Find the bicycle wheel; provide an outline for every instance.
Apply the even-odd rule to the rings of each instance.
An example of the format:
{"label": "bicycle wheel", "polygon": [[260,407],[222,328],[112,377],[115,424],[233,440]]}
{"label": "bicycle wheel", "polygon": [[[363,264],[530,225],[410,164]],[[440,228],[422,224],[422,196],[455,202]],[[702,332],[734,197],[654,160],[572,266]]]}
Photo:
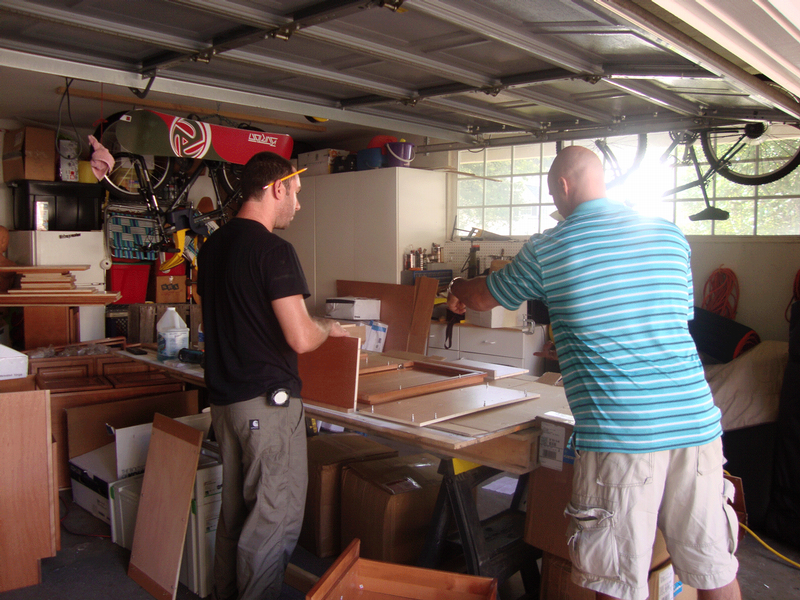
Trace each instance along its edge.
{"label": "bicycle wheel", "polygon": [[800,164],[800,128],[792,124],[756,122],[738,125],[712,128],[701,132],[701,144],[709,165],[721,176],[733,182],[745,185],[762,185],[774,182],[786,176]]}
{"label": "bicycle wheel", "polygon": [[[127,113],[123,111],[112,115],[100,126],[95,130],[94,137],[113,155],[115,162],[114,168],[100,181],[103,185],[112,195],[123,198],[134,199],[142,198],[139,192],[139,180],[134,167],[134,159],[135,155],[127,151],[119,142],[116,135],[116,126],[120,118]],[[164,188],[170,180],[173,172],[173,157],[163,157],[145,156],[144,160],[154,191],[158,192]]]}
{"label": "bicycle wheel", "polygon": [[[603,162],[606,178],[606,187],[611,188],[623,184],[627,179],[639,166],[644,158],[647,147],[647,134],[642,134],[634,135],[620,136],[578,142],[579,145],[584,145],[599,154]],[[555,145],[558,153],[563,146],[563,142],[559,141]]]}

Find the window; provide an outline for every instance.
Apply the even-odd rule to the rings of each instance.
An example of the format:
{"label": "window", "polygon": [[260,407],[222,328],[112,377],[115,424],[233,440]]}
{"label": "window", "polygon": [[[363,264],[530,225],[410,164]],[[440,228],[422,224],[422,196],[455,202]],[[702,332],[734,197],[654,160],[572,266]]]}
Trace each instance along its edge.
{"label": "window", "polygon": [[[706,189],[710,204],[729,212],[730,217],[723,221],[693,221],[688,218],[706,207],[699,185],[677,193],[664,194],[669,190],[698,179],[694,165],[685,160],[685,145],[678,145],[668,156],[664,156],[672,141],[670,133],[647,134],[646,150],[639,166],[620,184],[608,188],[609,197],[623,202],[642,213],[662,217],[677,224],[686,235],[769,236],[800,234],[800,167],[787,176],[767,185],[751,186],[737,184],[715,174],[708,182]],[[553,227],[556,222],[550,215],[555,211],[547,186],[547,173],[556,153],[556,143],[550,143],[459,152],[459,170],[475,175],[459,177],[456,208],[457,228],[467,232],[475,228],[499,234],[526,237]],[[633,163],[640,143],[637,136],[619,136],[607,140],[624,171]],[[754,174],[774,163],[774,149],[766,142],[758,147],[752,160]],[[710,169],[698,140],[694,145],[701,173]],[[593,139],[574,143],[591,147],[601,155]],[[606,160],[607,180],[615,178],[611,167]]]}
{"label": "window", "polygon": [[473,177],[459,176],[456,208],[457,228],[466,234],[474,228],[501,235],[522,236],[526,237],[553,227],[557,222],[550,216],[556,210],[548,191],[546,182],[547,174],[556,152],[555,142],[503,148],[492,148],[479,151],[459,151],[459,171],[473,173]]}

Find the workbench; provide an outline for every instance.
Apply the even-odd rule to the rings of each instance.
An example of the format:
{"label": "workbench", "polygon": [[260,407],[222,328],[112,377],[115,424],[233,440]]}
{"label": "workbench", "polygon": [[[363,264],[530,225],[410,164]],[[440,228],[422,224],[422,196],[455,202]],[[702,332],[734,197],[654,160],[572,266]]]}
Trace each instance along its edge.
{"label": "workbench", "polygon": [[[306,416],[354,430],[406,443],[445,457],[462,459],[518,475],[529,472],[537,466],[539,429],[533,427],[535,419],[548,413],[570,414],[563,387],[540,383],[531,375],[519,375],[488,382],[490,386],[521,389],[539,397],[513,404],[499,407],[425,427],[416,427],[372,417],[369,412],[346,412],[311,402],[305,403]],[[167,372],[172,376],[188,383],[204,387],[204,370],[198,365],[183,363],[176,360],[158,361],[155,350],[145,349],[145,355],[135,355],[121,349],[115,352],[121,356],[146,363]]]}
{"label": "workbench", "polygon": [[[526,390],[533,398],[422,427],[384,420],[372,416],[368,410],[349,412],[309,402],[305,403],[306,416],[365,433],[409,444],[442,457],[440,469],[443,479],[434,515],[419,565],[434,568],[439,565],[443,550],[448,543],[447,537],[451,518],[457,526],[468,572],[473,574],[496,577],[501,581],[520,570],[528,594],[537,597],[539,577],[536,567],[537,550],[522,541],[525,513],[519,510],[529,472],[538,467],[538,442],[540,431],[534,424],[536,417],[548,415],[569,418],[570,413],[563,387],[540,382],[531,375],[518,375],[492,381],[485,385]],[[479,520],[473,488],[500,471],[519,475],[519,482],[510,509],[484,521]],[[124,351],[117,351],[122,355],[156,366],[189,383],[204,386],[202,367],[172,360],[159,362],[153,349],[142,355],[132,355]]]}

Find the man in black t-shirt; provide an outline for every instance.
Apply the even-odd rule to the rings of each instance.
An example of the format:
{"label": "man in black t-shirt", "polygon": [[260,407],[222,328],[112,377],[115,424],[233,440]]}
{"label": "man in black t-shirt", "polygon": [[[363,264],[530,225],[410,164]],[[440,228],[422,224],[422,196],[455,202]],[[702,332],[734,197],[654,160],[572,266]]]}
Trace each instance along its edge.
{"label": "man in black t-shirt", "polygon": [[278,599],[284,574],[301,529],[307,484],[305,424],[296,354],[314,350],[330,336],[348,336],[336,322],[310,317],[303,300],[310,294],[293,246],[273,233],[273,229],[286,229],[300,206],[297,195],[302,185],[289,160],[267,151],[252,157],[244,168],[241,180],[242,197],[246,199],[236,218],[219,229],[203,244],[198,257],[198,294],[201,298],[205,339],[205,379],[211,405],[212,420],[223,461],[222,505],[217,529],[214,596],[218,600]]}

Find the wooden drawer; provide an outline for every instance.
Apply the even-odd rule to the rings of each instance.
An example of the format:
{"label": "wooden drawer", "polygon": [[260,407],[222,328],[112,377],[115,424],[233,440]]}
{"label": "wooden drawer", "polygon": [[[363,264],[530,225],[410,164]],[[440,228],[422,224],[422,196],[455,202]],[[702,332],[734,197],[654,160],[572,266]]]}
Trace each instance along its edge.
{"label": "wooden drawer", "polygon": [[524,359],[525,336],[520,329],[497,329],[468,326],[461,326],[459,346],[458,346],[463,357],[467,353],[475,353],[494,356],[501,356]]}
{"label": "wooden drawer", "polygon": [[[428,348],[437,348],[444,349],[447,323],[431,322],[428,344]],[[456,352],[459,348],[459,335],[460,327],[457,325],[453,327],[452,336],[452,342],[450,350],[455,350]]]}

